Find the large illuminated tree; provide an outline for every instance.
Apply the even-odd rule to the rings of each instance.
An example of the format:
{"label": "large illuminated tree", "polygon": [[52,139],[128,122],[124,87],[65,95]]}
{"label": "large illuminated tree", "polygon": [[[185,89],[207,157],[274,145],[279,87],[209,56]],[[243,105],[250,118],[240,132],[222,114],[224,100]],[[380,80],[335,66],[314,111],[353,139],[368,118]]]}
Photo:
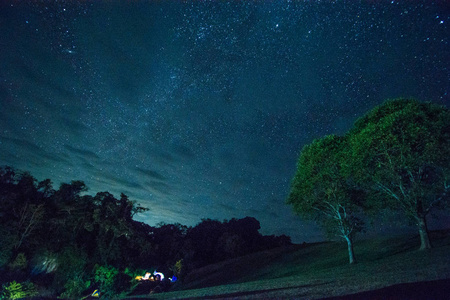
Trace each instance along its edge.
{"label": "large illuminated tree", "polygon": [[352,162],[357,179],[372,192],[373,207],[386,207],[396,211],[401,211],[418,225],[421,243],[420,249],[426,249],[431,248],[426,219],[432,208],[441,208],[448,205],[448,197],[450,173],[450,111],[444,107],[429,103],[422,103],[414,100],[396,99],[375,108],[355,123],[355,127],[349,132],[349,139],[351,144]]}
{"label": "large illuminated tree", "polygon": [[355,263],[356,261],[353,249],[353,241],[355,234],[362,230],[362,220],[358,217],[360,209],[358,205],[361,195],[353,186],[345,171],[348,164],[346,157],[347,144],[345,138],[331,135],[318,139],[302,149],[298,162],[296,175],[293,179],[287,203],[292,205],[295,212],[303,217],[316,220],[322,225],[328,234],[332,234],[345,239],[347,243],[350,263]]}

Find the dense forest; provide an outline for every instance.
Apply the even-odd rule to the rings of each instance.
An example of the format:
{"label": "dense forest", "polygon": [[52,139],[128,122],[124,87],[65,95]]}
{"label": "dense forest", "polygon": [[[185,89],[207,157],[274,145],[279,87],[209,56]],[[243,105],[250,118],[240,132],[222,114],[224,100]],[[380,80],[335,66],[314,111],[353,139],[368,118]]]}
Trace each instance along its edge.
{"label": "dense forest", "polygon": [[104,295],[118,295],[131,292],[137,283],[134,278],[147,272],[163,272],[167,277],[174,276],[182,281],[183,275],[193,269],[212,263],[265,249],[291,244],[290,238],[286,236],[264,236],[259,233],[260,226],[259,221],[251,217],[221,221],[205,219],[192,228],[179,224],[160,224],[155,227],[133,220],[133,215],[148,210],[121,193],[119,200],[108,192],[100,192],[93,196],[89,195],[87,186],[81,181],[63,182],[57,190],[53,188],[51,180],[38,181],[28,172],[19,171],[9,166],[5,166],[0,169],[0,246],[0,264],[2,291],[4,298],[19,296],[25,297],[37,294],[42,296],[70,298],[80,297],[98,288]]}

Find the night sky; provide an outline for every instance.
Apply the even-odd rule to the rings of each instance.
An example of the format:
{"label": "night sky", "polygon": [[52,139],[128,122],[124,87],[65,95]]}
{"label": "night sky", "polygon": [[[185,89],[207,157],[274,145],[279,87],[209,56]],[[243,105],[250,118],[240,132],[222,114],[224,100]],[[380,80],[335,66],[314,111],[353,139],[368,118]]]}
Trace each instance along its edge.
{"label": "night sky", "polygon": [[28,171],[39,180],[51,178],[56,189],[60,183],[79,179],[85,182],[91,194],[106,190],[118,197],[122,192],[151,210],[135,219],[154,225],[160,222],[194,225],[206,218],[221,220],[251,216],[261,221],[262,234],[287,234],[296,242],[321,240],[322,234],[318,227],[295,216],[285,202],[301,148],[308,143],[327,134],[344,134],[356,119],[388,98],[407,97],[448,105],[450,85],[450,5],[444,1],[198,1],[0,1],[0,164]]}

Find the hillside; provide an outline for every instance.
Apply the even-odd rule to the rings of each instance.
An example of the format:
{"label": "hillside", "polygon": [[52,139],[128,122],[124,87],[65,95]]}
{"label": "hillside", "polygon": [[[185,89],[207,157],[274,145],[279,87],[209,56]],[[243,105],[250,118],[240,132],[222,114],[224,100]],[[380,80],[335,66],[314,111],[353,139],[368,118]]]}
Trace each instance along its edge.
{"label": "hillside", "polygon": [[[450,230],[432,232],[432,240],[435,248],[422,252],[416,250],[419,246],[419,238],[414,235],[394,236],[358,241],[355,246],[358,264],[348,265],[346,244],[334,242],[298,245],[260,252],[235,259],[204,267],[188,274],[183,284],[173,288],[179,291],[135,297],[136,298],[169,299],[197,299],[228,298],[263,299],[279,298],[312,299],[341,296],[379,289],[400,284],[450,279]],[[396,291],[412,290],[407,287],[399,286],[392,288]],[[435,285],[448,286],[448,281],[432,283]],[[428,295],[432,295],[432,291],[428,291]]]}

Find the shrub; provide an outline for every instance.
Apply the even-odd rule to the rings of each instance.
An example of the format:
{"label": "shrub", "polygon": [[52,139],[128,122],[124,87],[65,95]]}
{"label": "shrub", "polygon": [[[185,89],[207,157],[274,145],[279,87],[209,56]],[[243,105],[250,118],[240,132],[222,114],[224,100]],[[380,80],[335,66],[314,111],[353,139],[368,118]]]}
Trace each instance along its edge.
{"label": "shrub", "polygon": [[82,278],[82,276],[77,276],[76,278],[70,279],[65,283],[64,287],[64,291],[60,296],[60,298],[69,299],[79,298],[81,297],[83,292],[90,287],[91,283],[90,281],[87,281]]}
{"label": "shrub", "polygon": [[113,295],[115,291],[114,283],[119,272],[118,271],[115,267],[111,266],[97,266],[94,272],[94,281],[99,285],[99,289],[102,293],[103,294],[109,295]]}
{"label": "shrub", "polygon": [[[74,281],[78,281],[82,279],[86,279],[87,275],[85,271],[85,267],[87,259],[87,255],[81,250],[75,247],[66,247],[59,253],[55,254],[57,267],[54,269],[55,275],[52,285],[57,293],[65,292],[66,284],[73,287],[79,283],[68,283],[76,278],[79,278]],[[52,255],[48,256],[52,258]]]}
{"label": "shrub", "polygon": [[119,272],[116,267],[110,266],[100,266],[96,265],[94,272],[94,282],[98,285],[98,289],[103,296],[107,296],[109,298],[116,299],[114,298],[120,299],[124,297],[133,290],[140,283],[134,280],[135,274],[142,274],[142,272],[138,273],[127,268],[123,272]]}
{"label": "shrub", "polygon": [[30,282],[18,283],[16,281],[12,281],[3,285],[2,288],[0,295],[0,299],[20,299],[25,298],[32,297],[37,295],[37,291],[35,286],[34,284]]}
{"label": "shrub", "polygon": [[175,276],[180,277],[183,271],[184,271],[183,264],[183,259],[179,259],[171,269]]}

